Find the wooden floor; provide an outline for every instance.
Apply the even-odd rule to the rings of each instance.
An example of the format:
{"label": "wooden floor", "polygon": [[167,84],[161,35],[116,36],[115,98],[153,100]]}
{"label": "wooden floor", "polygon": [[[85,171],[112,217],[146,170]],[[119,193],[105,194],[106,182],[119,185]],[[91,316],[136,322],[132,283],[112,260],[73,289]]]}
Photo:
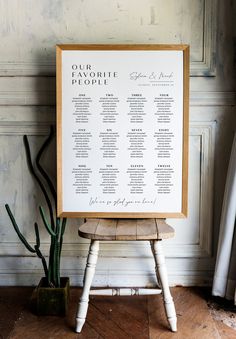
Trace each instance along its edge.
{"label": "wooden floor", "polygon": [[[174,334],[169,331],[167,325],[161,300],[161,296],[148,297],[144,296],[136,297],[100,297],[96,296],[91,298],[87,321],[81,334],[74,333],[74,320],[77,306],[76,304],[81,291],[72,287],[71,292],[69,312],[66,318],[60,317],[38,317],[30,312],[29,305],[29,299],[32,292],[32,288],[12,287],[0,287],[0,338],[23,339],[37,339],[46,338],[50,339],[59,338],[81,338],[96,339],[100,338],[113,339],[127,338],[144,339],[149,338],[153,339],[158,338],[166,339],[170,338],[179,339],[187,339],[236,338],[236,330],[225,325],[222,321],[218,321],[213,318],[207,290],[198,288],[184,288],[180,287],[172,288],[172,294],[174,298],[177,312],[178,322],[178,332]],[[231,317],[235,319],[231,309]]]}

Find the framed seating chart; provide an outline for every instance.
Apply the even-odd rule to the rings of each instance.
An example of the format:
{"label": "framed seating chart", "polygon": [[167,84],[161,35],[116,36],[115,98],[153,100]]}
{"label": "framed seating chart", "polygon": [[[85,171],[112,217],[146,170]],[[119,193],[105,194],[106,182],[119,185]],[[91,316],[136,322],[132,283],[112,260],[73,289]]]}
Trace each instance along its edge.
{"label": "framed seating chart", "polygon": [[189,76],[189,47],[185,45],[57,45],[57,148],[58,216],[74,217],[129,218],[158,218],[183,217],[187,215],[188,174]]}

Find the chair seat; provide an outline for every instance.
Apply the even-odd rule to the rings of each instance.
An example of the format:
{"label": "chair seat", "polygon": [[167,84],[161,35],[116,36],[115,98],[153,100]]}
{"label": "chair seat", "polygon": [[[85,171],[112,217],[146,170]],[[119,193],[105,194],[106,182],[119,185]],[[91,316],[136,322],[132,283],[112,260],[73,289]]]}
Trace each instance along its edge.
{"label": "chair seat", "polygon": [[96,240],[118,240],[158,240],[170,238],[174,236],[174,229],[166,223],[165,219],[87,219],[86,222],[79,227],[79,234],[81,237]]}

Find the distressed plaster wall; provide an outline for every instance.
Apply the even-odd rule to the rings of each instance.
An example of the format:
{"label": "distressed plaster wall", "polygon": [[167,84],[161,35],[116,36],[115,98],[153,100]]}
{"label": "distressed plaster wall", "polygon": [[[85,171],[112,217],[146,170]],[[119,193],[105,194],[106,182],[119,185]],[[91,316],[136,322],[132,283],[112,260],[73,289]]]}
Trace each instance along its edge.
{"label": "distressed plaster wall", "polygon": [[[26,165],[22,136],[28,134],[33,155],[49,131],[49,125],[55,122],[55,43],[128,43],[189,43],[191,48],[190,111],[190,165],[189,218],[185,220],[168,220],[176,229],[176,237],[165,243],[171,285],[209,284],[212,276],[224,185],[231,143],[236,124],[235,113],[236,94],[235,87],[235,27],[234,23],[235,1],[197,0],[148,0],[144,1],[130,0],[115,1],[111,0],[43,0],[39,1],[27,0],[0,0],[0,202],[0,285],[13,284],[36,284],[42,273],[41,264],[37,258],[31,257],[19,241],[11,225],[4,208],[4,203],[9,203],[27,239],[34,243],[33,222],[39,220],[38,205],[44,201],[35,182],[31,177]],[[154,268],[149,247],[145,242],[129,243],[115,243],[102,244],[95,285],[150,285],[154,283]],[[88,242],[77,237],[77,228],[81,220],[72,220],[66,231],[62,263],[63,274],[70,276],[73,284],[81,284]],[[55,181],[55,144],[44,159],[45,165]],[[49,239],[42,226],[42,252],[47,252]]]}

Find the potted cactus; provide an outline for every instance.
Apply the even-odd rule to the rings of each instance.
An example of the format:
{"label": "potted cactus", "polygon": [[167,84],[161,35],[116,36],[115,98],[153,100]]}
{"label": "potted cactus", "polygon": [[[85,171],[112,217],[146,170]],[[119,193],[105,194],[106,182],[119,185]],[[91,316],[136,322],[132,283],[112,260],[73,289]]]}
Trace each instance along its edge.
{"label": "potted cactus", "polygon": [[48,263],[40,248],[40,236],[39,227],[37,223],[34,224],[35,239],[35,245],[31,246],[20,230],[8,204],[5,205],[6,209],[16,233],[21,241],[28,250],[36,255],[41,259],[44,271],[45,277],[42,278],[38,286],[35,290],[32,298],[38,314],[57,315],[61,315],[65,314],[67,310],[67,306],[69,290],[69,278],[60,278],[60,262],[63,240],[66,224],[66,218],[58,218],[56,215],[57,200],[56,191],[52,182],[46,171],[43,168],[41,164],[41,158],[44,152],[47,148],[52,140],[54,135],[54,128],[51,126],[49,135],[41,147],[36,157],[35,166],[33,165],[30,148],[27,136],[24,136],[23,138],[28,166],[30,172],[37,182],[44,196],[48,211],[49,218],[48,219],[42,206],[39,206],[39,210],[42,221],[43,224],[49,234],[51,240],[48,258]]}

